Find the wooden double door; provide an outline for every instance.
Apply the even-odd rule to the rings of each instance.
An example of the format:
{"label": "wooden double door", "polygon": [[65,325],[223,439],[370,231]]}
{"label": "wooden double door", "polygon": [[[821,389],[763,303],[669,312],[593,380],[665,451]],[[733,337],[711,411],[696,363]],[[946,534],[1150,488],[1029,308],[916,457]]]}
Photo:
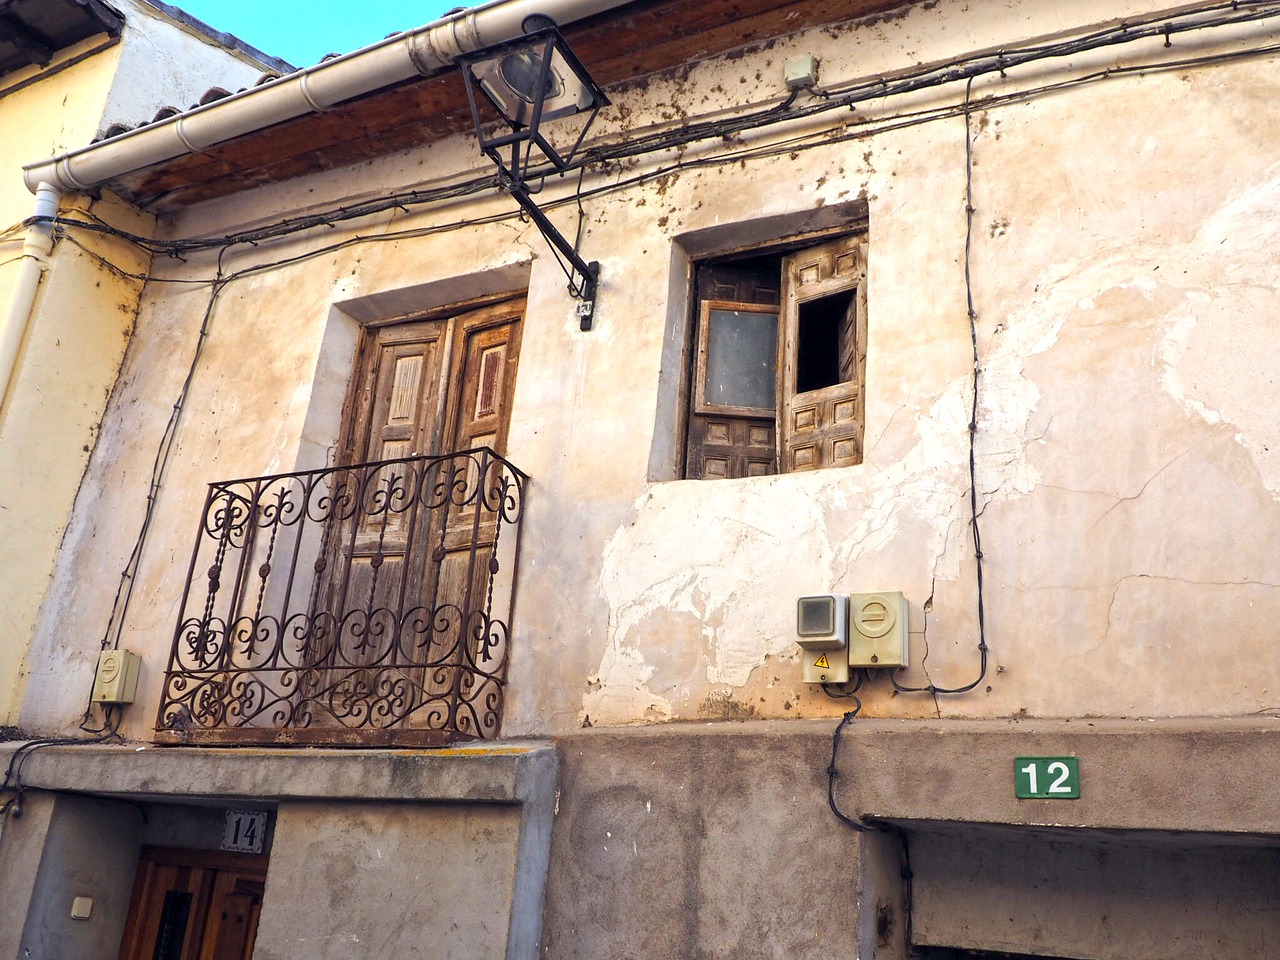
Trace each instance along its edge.
{"label": "wooden double door", "polygon": [[501,454],[505,451],[511,396],[517,367],[524,299],[520,297],[450,315],[405,321],[366,329],[357,357],[356,374],[346,413],[338,463],[358,463],[489,446]]}
{"label": "wooden double door", "polygon": [[267,868],[267,855],[154,847],[143,847],[118,960],[250,960],[258,927]]}
{"label": "wooden double door", "polygon": [[[338,466],[393,462],[374,468],[354,467],[347,483],[360,489],[358,510],[335,517],[326,536],[326,574],[319,583],[313,614],[320,638],[303,691],[343,726],[441,724],[439,699],[464,682],[461,673],[473,655],[464,647],[478,635],[475,620],[486,605],[497,526],[476,491],[501,473],[486,455],[450,456],[482,447],[504,455],[520,344],[524,300],[521,296],[458,311],[366,328],[358,352],[337,457]],[[438,456],[427,468],[405,459]],[[362,704],[381,698],[386,702],[370,714]]]}

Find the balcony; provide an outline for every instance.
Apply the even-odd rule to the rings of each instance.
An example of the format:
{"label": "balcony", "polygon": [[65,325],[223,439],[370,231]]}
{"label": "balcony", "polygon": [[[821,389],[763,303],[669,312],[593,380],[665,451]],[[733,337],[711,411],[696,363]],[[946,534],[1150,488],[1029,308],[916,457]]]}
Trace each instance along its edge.
{"label": "balcony", "polygon": [[157,742],[174,744],[298,743],[367,746],[419,746],[498,736],[502,714],[525,474],[486,447],[440,456],[415,457],[211,484],[201,518],[169,660],[157,720]]}

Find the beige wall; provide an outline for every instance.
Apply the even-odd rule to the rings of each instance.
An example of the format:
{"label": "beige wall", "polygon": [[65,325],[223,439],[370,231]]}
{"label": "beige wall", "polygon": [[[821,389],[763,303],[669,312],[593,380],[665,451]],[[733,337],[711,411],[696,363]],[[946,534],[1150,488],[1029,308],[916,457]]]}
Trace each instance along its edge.
{"label": "beige wall", "polygon": [[[208,89],[217,86],[232,92],[254,85],[264,72],[272,69],[244,51],[220,45],[206,35],[138,0],[127,0],[119,6],[125,12],[127,21],[118,74],[107,98],[104,115],[104,127],[114,123],[134,125],[150,122],[160,105],[171,105],[184,109],[197,104]],[[30,163],[43,157],[33,156],[26,159]]]}
{"label": "beige wall", "polygon": [[[580,334],[562,278],[539,235],[517,220],[354,246],[232,281],[218,300],[139,574],[124,645],[145,655],[139,703],[128,712],[126,734],[148,736],[206,482],[308,466],[333,437],[355,321],[378,315],[381,303],[441,306],[447,281],[533,260],[509,457],[531,476],[505,733],[518,735],[671,719],[838,716],[846,708],[801,683],[792,622],[800,593],[902,589],[910,602],[912,662],[903,682],[961,685],[977,677],[974,563],[968,529],[969,332],[965,310],[965,126],[958,115],[864,137],[683,171],[587,201],[582,251],[603,265],[595,330]],[[867,714],[890,716],[1246,715],[1271,709],[1279,673],[1269,652],[1280,575],[1274,555],[1279,429],[1269,415],[1276,283],[1274,127],[1275,64],[1267,58],[1115,78],[988,110],[981,99],[1148,57],[1159,60],[1274,40],[1261,26],[1164,48],[1158,39],[974,83],[972,277],[983,371],[977,441],[991,671],[965,696],[896,695],[882,675],[863,691]],[[671,343],[682,343],[687,306],[682,250],[698,238],[751,234],[753,221],[865,201],[870,227],[867,452],[862,466],[798,475],[710,483],[650,480],[674,454]],[[137,533],[152,456],[191,355],[209,290],[156,282],[145,293],[133,342],[67,535],[34,644],[23,721],[40,730],[62,730],[78,716],[116,577]],[[828,85],[1102,21],[1120,11],[1099,5],[1028,2],[971,10],[932,8],[866,27],[819,30],[617,94],[611,123],[630,127],[660,120],[669,103],[691,114],[780,95],[782,58],[812,51]],[[476,166],[474,146],[461,139],[421,152],[201,206],[163,228],[177,236],[224,230],[421,182],[422,175]],[[356,233],[367,237],[513,209],[500,197],[382,218],[224,257],[228,272],[314,250]],[[748,135],[744,143],[763,144],[915,109],[959,104],[964,89],[958,85]],[[212,256],[156,265],[168,279],[211,277]],[[685,151],[686,160],[725,152],[719,141]],[[552,215],[572,233],[572,215],[564,208]]]}
{"label": "beige wall", "polygon": [[[62,243],[53,257],[18,359],[18,372],[0,426],[0,663],[0,727],[16,721],[25,676],[24,657],[69,513],[131,330],[141,284],[103,266],[77,248]],[[215,45],[191,29],[142,4],[124,2],[127,25],[120,41],[112,44],[104,33],[59,53],[49,68],[19,70],[0,79],[0,102],[0,130],[22,132],[0,140],[0,229],[12,228],[0,235],[0,309],[7,309],[24,236],[18,225],[32,212],[33,198],[22,180],[22,165],[85,146],[113,122],[133,125],[149,121],[162,105],[190,106],[214,83],[233,89],[252,84],[264,68],[246,56]],[[75,216],[90,211],[129,231],[148,234],[151,220],[111,201],[90,203],[82,197],[62,211]],[[145,273],[149,257],[126,245],[90,234],[75,237],[128,273]]]}

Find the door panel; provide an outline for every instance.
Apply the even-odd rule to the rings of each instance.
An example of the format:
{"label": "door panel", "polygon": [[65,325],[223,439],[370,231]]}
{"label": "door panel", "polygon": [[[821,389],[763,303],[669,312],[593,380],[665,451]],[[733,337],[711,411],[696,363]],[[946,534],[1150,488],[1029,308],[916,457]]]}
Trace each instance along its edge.
{"label": "door panel", "polygon": [[[358,497],[357,518],[336,519],[327,533],[326,574],[312,618],[318,625],[317,656],[304,680],[304,696],[320,702],[339,723],[360,727],[373,722],[366,705],[375,700],[386,713],[375,722],[391,726],[405,719],[440,726],[436,700],[458,687],[462,664],[473,658],[471,613],[485,608],[496,527],[474,508],[474,494],[486,468],[481,456],[440,459],[424,472],[419,463],[390,463],[351,479],[348,495]],[[356,464],[489,447],[501,453],[505,448],[519,347],[523,300],[516,299],[451,316],[368,329],[362,342],[341,443],[341,462]]]}
{"label": "door panel", "polygon": [[[454,464],[460,489],[467,492],[464,504],[447,509],[437,527],[441,538],[433,555],[439,558],[438,586],[434,600],[437,621],[450,624],[431,651],[433,668],[423,671],[421,682],[431,696],[442,696],[450,690],[467,700],[480,696],[483,676],[505,660],[505,651],[488,645],[494,640],[484,619],[489,607],[490,567],[498,531],[491,511],[477,511],[478,500],[493,505],[493,490],[501,475],[496,465],[481,455],[472,455]],[[510,414],[521,336],[522,302],[460,318],[454,339],[453,378],[446,435],[454,451],[487,447],[505,456]]]}
{"label": "door panel", "polygon": [[778,334],[779,276],[777,258],[764,258],[739,263],[709,264],[699,268],[697,329],[684,473],[689,478],[713,479],[768,475],[777,472],[776,413],[775,387]]}
{"label": "door panel", "polygon": [[800,251],[783,258],[784,313],[781,350],[783,370],[779,383],[780,434],[779,447],[785,471],[858,464],[862,459],[866,341],[866,239],[862,236],[845,238]]}
{"label": "door panel", "polygon": [[266,881],[267,856],[169,848],[143,847],[118,960],[250,960]]}

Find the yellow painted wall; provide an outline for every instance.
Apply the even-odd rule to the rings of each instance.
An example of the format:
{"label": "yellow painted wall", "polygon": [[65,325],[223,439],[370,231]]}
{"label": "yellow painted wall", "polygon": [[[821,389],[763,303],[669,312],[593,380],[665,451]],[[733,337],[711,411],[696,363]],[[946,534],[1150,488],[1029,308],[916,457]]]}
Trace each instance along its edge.
{"label": "yellow painted wall", "polygon": [[[47,584],[61,537],[134,323],[141,284],[103,265],[89,252],[64,241],[56,246],[41,286],[21,357],[21,363],[0,428],[0,549],[0,699],[0,723],[13,723],[25,680],[24,655]],[[150,258],[122,240],[80,236],[88,249],[134,273],[145,271]],[[81,203],[62,212],[74,215],[87,209],[146,230],[146,220],[117,202]]]}
{"label": "yellow painted wall", "polygon": [[[123,278],[68,243],[56,248],[18,364],[20,370],[0,425],[0,726],[14,723],[25,678],[24,656],[65,526],[133,323],[140,282]],[[22,178],[22,165],[87,146],[102,129],[116,122],[132,126],[150,121],[160,106],[187,107],[215,84],[233,89],[252,84],[265,68],[244,53],[227,48],[149,5],[121,0],[127,24],[118,43],[101,33],[59,53],[48,68],[16,71],[0,79],[0,219],[0,311],[8,306],[24,232],[16,226],[32,213],[33,199]],[[130,272],[144,271],[148,258],[119,242],[90,237],[87,244]],[[118,225],[149,235],[152,220],[109,200],[92,207]],[[81,211],[89,201],[81,198],[68,201]],[[58,65],[84,56],[82,61],[61,69]]]}
{"label": "yellow painted wall", "polygon": [[[0,98],[0,128],[7,133],[0,140],[0,227],[6,227],[30,215],[33,199],[22,178],[22,165],[85,145],[96,135],[123,47],[118,43],[72,66],[39,80]],[[98,35],[58,55],[60,60],[93,49],[103,43],[105,35]],[[0,78],[0,91],[38,74],[28,69]],[[8,248],[0,248],[0,260],[8,259]]]}
{"label": "yellow painted wall", "polygon": [[[53,298],[41,294],[37,319],[20,356],[34,365],[16,386],[10,408],[0,423],[0,648],[0,725],[13,723],[23,683],[23,658],[71,501],[77,488],[104,399],[103,395],[115,376],[97,368],[117,366],[124,346],[118,333],[82,321],[88,310],[66,301],[67,288]],[[0,309],[7,309],[24,233],[17,225],[32,212],[33,199],[22,178],[21,164],[87,143],[96,132],[120,54],[119,44],[0,99],[0,129],[22,133],[0,137],[0,229],[11,228],[0,236]],[[68,277],[77,270],[62,249],[55,254],[57,266],[46,279]],[[82,52],[102,43],[101,35],[86,41],[69,53]],[[51,381],[33,375],[35,369],[60,371]],[[30,70],[5,77],[5,87],[21,81]],[[69,420],[54,413],[65,404],[77,412]],[[88,377],[96,373],[100,381],[90,386]]]}

